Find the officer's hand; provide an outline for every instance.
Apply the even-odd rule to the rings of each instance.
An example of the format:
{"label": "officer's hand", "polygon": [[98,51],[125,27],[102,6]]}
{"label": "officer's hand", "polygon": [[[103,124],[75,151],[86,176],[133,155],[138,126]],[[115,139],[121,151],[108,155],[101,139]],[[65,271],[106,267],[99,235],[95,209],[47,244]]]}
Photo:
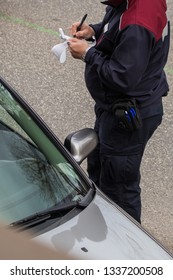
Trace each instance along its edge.
{"label": "officer's hand", "polygon": [[92,35],[93,37],[95,33],[94,31],[88,24],[84,23],[83,24],[80,31],[77,31],[77,27],[79,26],[80,22],[75,22],[75,24],[74,22],[70,28],[70,32],[72,36],[77,38],[80,39],[88,39],[92,37]]}
{"label": "officer's hand", "polygon": [[83,54],[84,54],[86,50],[89,46],[89,43],[88,45],[87,41],[75,38],[71,38],[73,39],[69,39],[67,43],[68,43],[69,49],[71,53],[72,56],[77,59],[81,59]]}

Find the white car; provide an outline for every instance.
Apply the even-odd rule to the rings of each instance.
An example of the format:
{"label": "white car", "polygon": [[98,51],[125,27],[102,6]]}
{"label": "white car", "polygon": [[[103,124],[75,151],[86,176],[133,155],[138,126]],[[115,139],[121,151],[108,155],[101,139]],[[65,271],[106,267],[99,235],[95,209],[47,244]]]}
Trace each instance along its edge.
{"label": "white car", "polygon": [[0,221],[9,227],[31,232],[34,240],[58,251],[62,250],[68,258],[85,259],[116,259],[121,260],[126,259],[155,259],[172,259],[173,256],[132,218],[106,196],[92,183],[79,165],[97,145],[97,136],[91,128],[85,128],[72,134],[67,137],[64,146],[48,127],[23,99],[4,79],[0,77],[0,193]]}

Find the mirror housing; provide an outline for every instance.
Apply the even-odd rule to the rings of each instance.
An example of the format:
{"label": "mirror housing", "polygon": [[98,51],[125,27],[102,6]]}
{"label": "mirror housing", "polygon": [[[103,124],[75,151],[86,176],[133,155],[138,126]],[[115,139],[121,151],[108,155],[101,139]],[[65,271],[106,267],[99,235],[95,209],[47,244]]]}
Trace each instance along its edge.
{"label": "mirror housing", "polygon": [[77,162],[79,164],[81,164],[84,159],[95,149],[98,143],[98,137],[96,133],[93,129],[89,128],[85,128],[78,131],[74,132],[70,134],[65,138],[64,145],[66,148],[71,154]]}

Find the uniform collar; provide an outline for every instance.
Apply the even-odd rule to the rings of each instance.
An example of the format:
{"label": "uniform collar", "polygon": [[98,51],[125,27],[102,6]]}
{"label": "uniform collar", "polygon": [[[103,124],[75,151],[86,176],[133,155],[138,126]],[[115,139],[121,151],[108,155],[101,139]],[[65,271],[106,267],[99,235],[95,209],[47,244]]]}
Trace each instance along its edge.
{"label": "uniform collar", "polygon": [[126,0],[106,0],[108,1],[103,1],[100,3],[108,5],[115,7],[116,7],[123,3],[124,2],[126,2]]}

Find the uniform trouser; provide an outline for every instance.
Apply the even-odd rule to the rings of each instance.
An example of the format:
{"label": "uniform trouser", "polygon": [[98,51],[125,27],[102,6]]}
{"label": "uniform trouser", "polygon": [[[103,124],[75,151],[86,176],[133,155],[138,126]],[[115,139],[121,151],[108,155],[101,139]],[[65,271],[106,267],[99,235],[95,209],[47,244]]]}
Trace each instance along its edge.
{"label": "uniform trouser", "polygon": [[117,127],[116,119],[111,113],[104,111],[100,116],[96,118],[95,129],[99,138],[99,143],[97,147],[88,158],[88,173],[91,180],[110,198],[140,223],[141,217],[141,211],[140,166],[145,147],[148,141],[162,120],[162,113],[145,119],[143,119],[143,124],[141,128],[133,132],[120,131]]}

